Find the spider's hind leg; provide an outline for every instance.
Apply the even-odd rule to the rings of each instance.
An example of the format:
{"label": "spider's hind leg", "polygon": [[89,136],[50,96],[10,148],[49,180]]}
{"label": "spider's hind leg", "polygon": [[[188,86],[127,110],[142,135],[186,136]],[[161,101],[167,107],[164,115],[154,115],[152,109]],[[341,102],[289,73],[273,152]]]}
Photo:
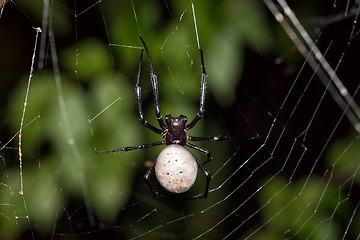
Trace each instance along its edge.
{"label": "spider's hind leg", "polygon": [[206,178],[206,182],[205,189],[203,194],[195,197],[191,199],[200,199],[207,198],[209,190],[211,178],[211,175],[209,171],[203,166],[205,164],[202,164],[195,156],[195,159],[198,165],[203,172]]}
{"label": "spider's hind leg", "polygon": [[202,164],[204,165],[211,161],[212,159],[211,152],[205,149],[199,147],[195,145],[191,144],[187,142],[185,145],[198,151],[199,151],[204,154],[207,155],[207,160]]}
{"label": "spider's hind leg", "polygon": [[153,169],[156,163],[156,160],[158,159],[155,159],[151,166],[148,169],[144,175],[144,180],[147,185],[152,193],[155,197],[161,197],[162,195],[154,189],[151,185],[150,180],[150,176]]}

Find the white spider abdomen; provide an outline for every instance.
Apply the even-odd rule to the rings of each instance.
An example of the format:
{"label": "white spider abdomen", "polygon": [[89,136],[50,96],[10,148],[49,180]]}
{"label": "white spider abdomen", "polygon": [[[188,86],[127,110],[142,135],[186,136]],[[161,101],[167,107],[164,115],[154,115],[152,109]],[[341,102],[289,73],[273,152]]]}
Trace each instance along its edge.
{"label": "white spider abdomen", "polygon": [[194,156],[184,147],[180,145],[176,144],[172,144],[165,147],[160,153],[157,158],[155,166],[155,173],[158,180],[162,187],[163,187],[168,191],[175,193],[182,193],[188,191],[193,185],[196,179],[198,167]]}

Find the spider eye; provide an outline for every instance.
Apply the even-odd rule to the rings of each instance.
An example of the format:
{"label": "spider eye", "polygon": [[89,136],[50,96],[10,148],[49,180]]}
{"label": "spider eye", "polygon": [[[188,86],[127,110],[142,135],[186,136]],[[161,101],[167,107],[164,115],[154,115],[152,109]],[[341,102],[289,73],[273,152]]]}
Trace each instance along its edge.
{"label": "spider eye", "polygon": [[179,117],[183,122],[187,122],[188,120],[188,118],[184,115],[180,115]]}

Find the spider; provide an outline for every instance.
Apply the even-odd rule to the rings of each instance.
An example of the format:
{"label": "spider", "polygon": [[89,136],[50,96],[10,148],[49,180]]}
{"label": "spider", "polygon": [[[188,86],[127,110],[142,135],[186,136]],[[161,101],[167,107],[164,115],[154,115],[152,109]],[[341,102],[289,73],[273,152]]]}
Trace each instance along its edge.
{"label": "spider", "polygon": [[[232,140],[232,138],[225,136],[194,137],[187,134],[189,130],[193,128],[204,115],[204,110],[207,79],[207,75],[204,63],[203,52],[200,48],[202,75],[201,74],[200,101],[198,112],[190,123],[187,124],[188,118],[183,115],[176,117],[171,116],[170,114],[166,115],[164,120],[160,110],[159,99],[158,82],[157,77],[154,72],[150,53],[142,37],[139,37],[144,47],[141,51],[135,92],[140,122],[147,128],[161,136],[165,140],[156,142],[117,149],[101,151],[96,151],[96,153],[109,153],[123,151],[130,151],[140,149],[144,149],[160,145],[166,145],[152,164],[145,173],[144,178],[145,182],[151,191],[155,196],[159,196],[158,192],[154,190],[150,183],[150,174],[155,166],[155,174],[161,186],[171,193],[182,193],[186,192],[192,187],[196,180],[198,167],[200,167],[206,178],[206,182],[205,189],[202,195],[194,197],[196,199],[206,198],[208,195],[211,176],[209,171],[203,166],[212,160],[211,153],[207,150],[199,147],[188,142],[189,141],[209,141],[214,142],[228,140]],[[142,105],[140,79],[141,71],[142,59],[144,48],[147,55],[150,67],[150,77],[155,103],[155,108],[156,118],[159,124],[160,128],[156,127],[147,121],[144,117]],[[206,155],[208,159],[202,163],[184,146],[197,150]]]}

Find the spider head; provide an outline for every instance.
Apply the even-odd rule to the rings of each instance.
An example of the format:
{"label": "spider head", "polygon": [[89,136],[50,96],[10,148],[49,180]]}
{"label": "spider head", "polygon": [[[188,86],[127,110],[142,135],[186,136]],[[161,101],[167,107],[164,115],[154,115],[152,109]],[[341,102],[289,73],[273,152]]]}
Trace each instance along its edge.
{"label": "spider head", "polygon": [[165,121],[167,129],[167,133],[165,137],[166,143],[167,144],[176,144],[185,145],[186,141],[186,124],[188,120],[187,116],[181,115],[177,117],[173,117],[170,115],[166,115],[165,117]]}
{"label": "spider head", "polygon": [[170,115],[166,115],[165,117],[165,121],[167,128],[168,128],[170,132],[172,129],[176,131],[176,129],[180,129],[182,132],[185,128],[186,124],[188,120],[188,118],[187,117],[183,115],[179,115],[178,117],[174,117]]}

